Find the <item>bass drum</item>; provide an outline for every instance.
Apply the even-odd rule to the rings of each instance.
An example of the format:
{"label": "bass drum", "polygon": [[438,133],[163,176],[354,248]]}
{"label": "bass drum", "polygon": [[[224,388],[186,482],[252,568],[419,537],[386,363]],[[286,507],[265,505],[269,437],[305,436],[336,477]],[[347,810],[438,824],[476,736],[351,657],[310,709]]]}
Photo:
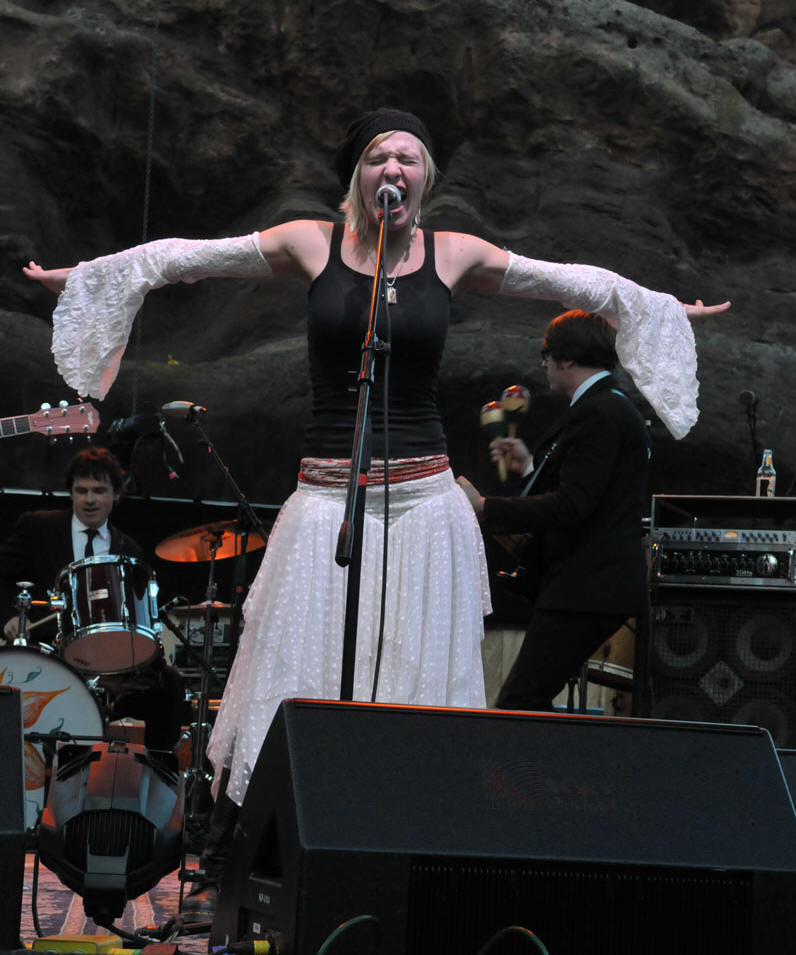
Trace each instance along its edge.
{"label": "bass drum", "polygon": [[[0,648],[0,685],[16,686],[21,694],[24,733],[52,733],[63,732],[75,736],[78,743],[81,736],[102,737],[105,729],[103,717],[99,706],[78,672],[58,657],[46,654],[33,647]],[[44,799],[45,761],[41,744],[24,740],[25,818],[26,829],[36,824]]]}

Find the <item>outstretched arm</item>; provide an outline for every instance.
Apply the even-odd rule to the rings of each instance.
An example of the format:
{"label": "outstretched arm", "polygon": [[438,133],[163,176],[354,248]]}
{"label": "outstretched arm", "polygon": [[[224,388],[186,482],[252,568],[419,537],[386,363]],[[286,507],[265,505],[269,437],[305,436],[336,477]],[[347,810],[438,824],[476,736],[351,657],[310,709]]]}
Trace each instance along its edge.
{"label": "outstretched arm", "polygon": [[472,236],[445,233],[440,236],[440,277],[452,288],[475,288],[507,295],[560,302],[567,308],[600,314],[617,329],[616,347],[620,362],[675,437],[683,438],[696,422],[698,386],[695,343],[690,321],[727,311],[730,302],[707,307],[699,299],[695,305],[683,305],[670,295],[649,290],[609,270],[592,266],[552,263],[531,259],[505,251]]}
{"label": "outstretched arm", "polygon": [[[255,274],[288,274],[303,273],[312,281],[322,269],[328,254],[329,223],[299,220],[258,232],[256,244],[265,263],[255,258],[253,267]],[[164,281],[194,281],[206,277],[236,277],[236,263],[228,260],[225,252],[240,240],[232,239],[210,240],[185,240],[174,239],[155,241],[104,259],[115,260],[121,265],[122,257],[145,250],[147,255],[161,255]],[[76,267],[45,269],[32,260],[22,270],[24,275],[56,294],[63,292],[69,277]],[[193,262],[180,268],[179,258],[186,253],[195,257]],[[168,258],[174,259],[169,266]]]}
{"label": "outstretched arm", "polygon": [[53,316],[53,352],[58,369],[67,383],[82,395],[90,394],[102,399],[115,379],[134,319],[147,293],[166,284],[181,281],[191,283],[210,277],[266,277],[272,274],[301,273],[310,277],[322,267],[324,248],[328,252],[325,223],[295,222],[261,232],[235,238],[212,240],[167,239],[154,241],[122,252],[81,263],[75,268],[45,270],[33,262],[24,270],[26,276],[61,295]]}
{"label": "outstretched arm", "polygon": [[[252,277],[270,274],[271,269],[259,250],[258,233],[233,239],[209,240],[164,239],[144,244],[122,252],[81,263],[72,270],[55,270],[55,277],[44,275],[39,280],[57,291],[63,272],[67,272],[64,287],[53,315],[52,351],[58,370],[66,382],[81,395],[92,395],[103,399],[116,377],[135,317],[149,291],[177,281],[193,282],[206,277]],[[33,279],[43,274],[38,270],[31,270]]]}

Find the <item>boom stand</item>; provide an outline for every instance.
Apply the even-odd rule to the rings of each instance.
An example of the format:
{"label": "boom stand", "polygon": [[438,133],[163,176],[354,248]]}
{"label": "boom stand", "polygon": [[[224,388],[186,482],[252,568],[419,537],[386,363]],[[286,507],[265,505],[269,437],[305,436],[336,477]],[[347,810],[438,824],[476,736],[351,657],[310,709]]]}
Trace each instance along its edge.
{"label": "boom stand", "polygon": [[[210,572],[206,597],[202,677],[200,688],[197,727],[193,742],[193,785],[191,789],[190,814],[195,817],[200,810],[200,799],[207,793],[209,778],[204,771],[204,757],[209,687],[209,665],[212,649],[212,603],[215,597],[214,567],[216,552],[221,542],[220,531],[216,536],[211,532],[215,539],[209,541],[211,552]],[[244,530],[241,534],[243,545],[238,559],[244,560],[249,529],[253,527],[259,532],[263,540],[267,540],[267,534],[261,521],[218,453],[200,421],[200,413],[205,412],[198,405],[188,410],[188,420],[198,432],[203,443],[238,500],[240,512],[245,515]],[[233,623],[239,627],[242,587],[233,593]],[[231,647],[237,646],[237,631],[230,635]]]}

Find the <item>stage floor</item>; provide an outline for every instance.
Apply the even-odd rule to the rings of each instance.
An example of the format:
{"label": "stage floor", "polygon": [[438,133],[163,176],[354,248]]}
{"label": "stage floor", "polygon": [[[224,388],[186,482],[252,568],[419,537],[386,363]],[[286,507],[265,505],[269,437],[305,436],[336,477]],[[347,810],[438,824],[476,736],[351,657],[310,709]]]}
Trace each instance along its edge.
{"label": "stage floor", "polygon": [[[37,897],[38,918],[43,936],[52,935],[109,934],[106,929],[96,927],[93,921],[85,916],[82,899],[62,884],[55,874],[40,864]],[[122,919],[116,923],[128,932],[133,932],[147,926],[161,926],[178,913],[179,881],[176,869],[164,878],[148,892],[127,903]],[[32,912],[32,892],[34,856],[29,852],[26,856],[20,932],[22,942],[30,946],[37,937]],[[191,955],[206,955],[208,942],[208,935],[194,935],[175,938],[180,950]],[[189,858],[189,866],[196,866],[196,858]]]}

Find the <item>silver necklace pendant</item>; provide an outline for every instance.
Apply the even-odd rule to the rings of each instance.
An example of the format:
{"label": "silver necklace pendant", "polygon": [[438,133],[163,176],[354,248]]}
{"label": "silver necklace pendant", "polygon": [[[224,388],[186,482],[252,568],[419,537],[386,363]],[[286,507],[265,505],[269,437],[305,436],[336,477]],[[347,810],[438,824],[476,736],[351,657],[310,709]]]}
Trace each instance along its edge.
{"label": "silver necklace pendant", "polygon": [[[395,273],[391,279],[385,278],[386,289],[385,300],[388,305],[393,305],[397,304],[397,290],[395,286],[396,281],[402,270],[404,265],[409,260],[412,242],[414,238],[414,233],[413,231],[409,244],[399,262]],[[370,260],[376,269],[377,262],[368,246],[366,250]]]}

